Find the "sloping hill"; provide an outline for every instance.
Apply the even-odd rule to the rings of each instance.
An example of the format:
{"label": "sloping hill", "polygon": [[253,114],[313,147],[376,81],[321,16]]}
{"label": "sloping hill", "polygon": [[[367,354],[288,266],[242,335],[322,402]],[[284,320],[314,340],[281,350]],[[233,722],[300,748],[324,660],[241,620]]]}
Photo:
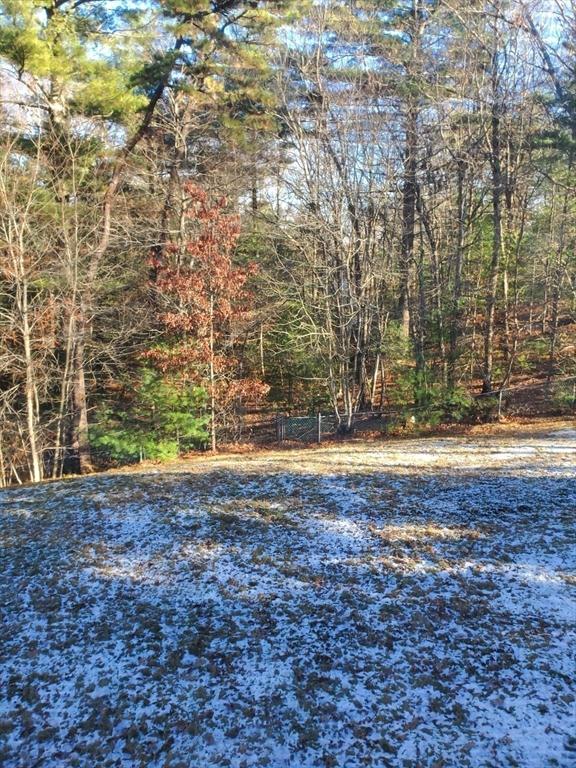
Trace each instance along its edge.
{"label": "sloping hill", "polygon": [[219,767],[417,766],[465,768],[512,765],[537,768],[573,765],[576,747],[573,737],[574,574],[576,549],[574,537],[576,429],[558,423],[516,436],[509,434],[346,445],[310,451],[210,459],[170,468],[104,475],[2,492],[0,530],[4,562],[0,575],[3,607],[0,677],[0,761],[5,768],[121,767]]}

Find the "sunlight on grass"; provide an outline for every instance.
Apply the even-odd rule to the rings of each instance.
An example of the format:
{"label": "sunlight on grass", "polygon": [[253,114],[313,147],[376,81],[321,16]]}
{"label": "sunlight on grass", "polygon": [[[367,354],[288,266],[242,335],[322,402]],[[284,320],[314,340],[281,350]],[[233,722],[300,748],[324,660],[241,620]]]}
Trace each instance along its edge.
{"label": "sunlight on grass", "polygon": [[432,523],[422,525],[413,525],[387,526],[378,529],[372,526],[370,528],[371,533],[388,542],[407,544],[430,541],[431,539],[450,540],[455,540],[465,538],[476,540],[482,538],[485,534],[478,530],[474,529],[458,527],[440,527]]}

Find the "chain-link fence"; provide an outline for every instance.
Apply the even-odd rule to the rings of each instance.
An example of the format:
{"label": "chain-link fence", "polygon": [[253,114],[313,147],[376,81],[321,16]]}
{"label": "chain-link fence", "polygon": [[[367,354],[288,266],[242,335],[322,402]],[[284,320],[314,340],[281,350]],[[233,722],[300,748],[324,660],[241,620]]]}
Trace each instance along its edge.
{"label": "chain-link fence", "polygon": [[[227,423],[218,425],[218,447],[225,449],[239,445],[259,447],[273,446],[279,443],[318,443],[330,438],[372,433],[394,433],[413,426],[488,422],[504,417],[536,417],[557,416],[576,417],[576,375],[529,382],[474,395],[463,394],[462,400],[438,397],[423,405],[388,404],[380,410],[362,411],[338,417],[335,413],[293,414],[270,412],[234,413]],[[128,451],[102,445],[91,445],[89,461],[95,469],[103,469],[137,463],[143,460],[170,458],[208,447],[208,443],[176,439],[176,445],[169,456],[149,455],[144,449]],[[78,452],[73,447],[62,446],[57,449],[45,448],[43,455],[43,468],[45,478],[80,471]],[[0,466],[0,487],[26,480],[27,457],[22,452],[22,456]],[[91,429],[101,426],[92,424]]]}
{"label": "chain-link fence", "polygon": [[385,432],[412,424],[445,424],[457,421],[464,422],[492,421],[505,416],[525,417],[562,415],[571,416],[576,415],[576,376],[558,379],[554,379],[494,390],[472,396],[467,404],[461,403],[455,410],[449,402],[433,402],[422,405],[390,405],[378,411],[362,411],[339,418],[333,414],[295,415],[279,414],[275,415],[275,439],[279,442],[299,441],[320,443],[323,438],[338,435],[351,435],[364,432]]}
{"label": "chain-link fence", "polygon": [[[263,447],[280,443],[319,443],[327,439],[371,433],[387,434],[414,426],[431,424],[435,425],[462,422],[470,423],[495,420],[501,417],[576,415],[576,376],[529,383],[470,396],[466,405],[455,408],[451,402],[434,402],[421,406],[390,404],[379,410],[367,410],[356,412],[350,418],[343,413],[339,419],[334,413],[294,414],[263,412],[237,414],[233,422],[221,426],[218,433],[218,442],[221,447],[243,444]],[[135,463],[148,458],[147,454],[118,456],[104,447],[91,448],[91,458],[94,466],[103,468]],[[60,458],[67,472],[78,471],[76,454],[72,449],[63,448]],[[51,476],[53,457],[49,451],[45,457],[46,473]],[[199,445],[193,446],[180,445],[181,452],[198,449]]]}
{"label": "chain-link fence", "polygon": [[528,384],[512,387],[499,389],[489,393],[482,393],[476,396],[476,401],[480,403],[485,402],[490,404],[494,416],[518,416],[573,415],[576,411],[576,376],[553,379],[542,382],[533,382]]}

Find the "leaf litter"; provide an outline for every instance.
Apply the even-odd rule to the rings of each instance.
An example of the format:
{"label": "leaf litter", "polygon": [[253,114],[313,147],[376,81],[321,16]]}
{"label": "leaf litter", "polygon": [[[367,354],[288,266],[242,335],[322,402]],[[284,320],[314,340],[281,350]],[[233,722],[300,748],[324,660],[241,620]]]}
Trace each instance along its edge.
{"label": "leaf litter", "polygon": [[0,763],[6,768],[133,768],[253,768],[361,768],[477,768],[571,766],[576,763],[574,669],[576,598],[575,589],[576,431],[556,428],[531,435],[426,439],[386,443],[355,443],[309,451],[226,457],[6,490],[2,493],[0,520],[2,616],[0,651]]}

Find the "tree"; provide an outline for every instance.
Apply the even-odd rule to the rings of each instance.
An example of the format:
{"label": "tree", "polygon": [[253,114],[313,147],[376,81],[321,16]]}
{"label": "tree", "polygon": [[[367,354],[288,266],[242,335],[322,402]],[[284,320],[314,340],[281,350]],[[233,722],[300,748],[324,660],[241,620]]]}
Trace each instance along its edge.
{"label": "tree", "polygon": [[160,320],[165,336],[163,343],[149,350],[144,356],[163,373],[177,374],[183,379],[203,386],[207,390],[210,419],[210,446],[216,451],[218,428],[225,414],[241,403],[257,401],[267,394],[268,387],[257,379],[245,375],[237,347],[242,327],[249,317],[250,292],[246,283],[255,270],[254,264],[239,268],[233,264],[232,256],[240,232],[238,218],[226,212],[226,199],[211,201],[205,191],[197,185],[190,183],[185,186],[187,201],[188,236],[184,254],[177,244],[165,250],[174,257],[160,260],[153,256],[155,275],[154,287],[162,310]]}
{"label": "tree", "polygon": [[[100,324],[104,285],[111,263],[117,266],[125,241],[136,243],[140,237],[132,211],[135,199],[145,208],[141,193],[142,165],[140,150],[154,129],[155,116],[167,94],[201,94],[234,102],[237,113],[250,111],[250,92],[264,64],[256,45],[280,19],[288,2],[258,3],[235,0],[191,0],[178,4],[162,0],[141,5],[126,0],[114,5],[91,1],[56,0],[45,4],[4,0],[0,5],[0,59],[7,77],[2,90],[6,136],[19,138],[10,163],[41,145],[41,183],[54,194],[54,202],[69,223],[82,218],[84,225],[72,241],[63,229],[54,239],[56,261],[68,263],[60,286],[61,298],[59,320],[65,340],[59,423],[55,425],[53,473],[61,472],[64,441],[73,448],[78,471],[89,469],[89,399],[107,359],[98,340],[107,333]],[[26,227],[34,231],[33,209],[28,209]],[[44,470],[34,469],[35,478]]]}
{"label": "tree", "polygon": [[205,414],[206,392],[202,389],[161,376],[156,372],[145,368],[125,382],[122,399],[111,407],[100,407],[97,416],[97,422],[92,431],[91,447],[107,458],[122,462],[146,459],[159,460],[176,458],[184,451],[196,448],[205,442],[207,435],[206,428],[208,419]]}

